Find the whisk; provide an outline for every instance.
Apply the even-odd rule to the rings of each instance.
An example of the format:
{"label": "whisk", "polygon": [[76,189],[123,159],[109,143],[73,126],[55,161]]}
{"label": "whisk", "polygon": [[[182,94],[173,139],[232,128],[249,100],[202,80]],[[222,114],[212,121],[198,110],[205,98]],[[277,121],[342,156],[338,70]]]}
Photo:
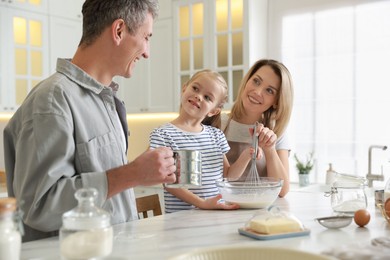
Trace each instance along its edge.
{"label": "whisk", "polygon": [[258,150],[258,135],[256,134],[259,123],[257,122],[256,122],[253,127],[254,131],[253,132],[252,141],[252,145],[255,150],[254,154],[252,156],[251,162],[251,166],[247,176],[245,180],[245,183],[249,186],[257,186],[257,184],[261,182],[261,180],[258,174],[256,163]]}

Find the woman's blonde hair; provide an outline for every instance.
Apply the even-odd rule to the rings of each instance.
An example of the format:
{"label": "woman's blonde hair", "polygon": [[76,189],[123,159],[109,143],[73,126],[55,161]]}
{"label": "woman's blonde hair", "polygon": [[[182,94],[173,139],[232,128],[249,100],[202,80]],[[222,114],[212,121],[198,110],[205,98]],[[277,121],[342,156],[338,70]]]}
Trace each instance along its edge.
{"label": "woman's blonde hair", "polygon": [[[221,98],[217,107],[221,109],[222,109],[227,100],[228,96],[228,89],[227,84],[225,80],[221,74],[215,71],[207,69],[206,69],[196,72],[183,86],[183,88],[189,85],[193,82],[200,77],[205,76],[209,77],[211,80],[215,81],[218,85],[222,87],[224,91],[223,94],[222,98]],[[218,113],[213,116],[209,117],[206,117],[202,122],[203,124],[208,125],[212,125],[216,127],[220,128],[220,113]]]}
{"label": "woman's blonde hair", "polygon": [[269,66],[280,79],[281,83],[275,106],[272,106],[266,111],[262,115],[258,120],[267,127],[273,130],[278,137],[282,135],[287,127],[291,116],[293,103],[293,86],[291,74],[287,68],[281,63],[275,60],[267,59],[263,59],[258,61],[251,67],[242,80],[240,84],[236,100],[229,115],[230,119],[237,120],[246,114],[243,104],[242,97],[245,87],[250,78],[255,74],[257,70],[264,66]]}

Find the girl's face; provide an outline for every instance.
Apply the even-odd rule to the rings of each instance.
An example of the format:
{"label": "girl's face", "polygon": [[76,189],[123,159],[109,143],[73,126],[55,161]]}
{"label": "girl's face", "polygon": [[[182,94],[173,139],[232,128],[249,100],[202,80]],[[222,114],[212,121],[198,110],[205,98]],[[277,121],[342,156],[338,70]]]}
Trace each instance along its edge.
{"label": "girl's face", "polygon": [[272,106],[276,107],[277,103],[278,92],[280,89],[281,80],[274,72],[270,66],[265,65],[259,68],[246,83],[245,88],[242,94],[242,100],[244,108],[247,113],[256,114],[260,115],[270,108]]}
{"label": "girl's face", "polygon": [[225,94],[224,88],[208,76],[204,75],[197,78],[184,87],[182,94],[181,101],[182,109],[189,115],[194,118],[203,120],[207,116],[211,116],[216,114],[220,112],[219,104],[220,104]]}

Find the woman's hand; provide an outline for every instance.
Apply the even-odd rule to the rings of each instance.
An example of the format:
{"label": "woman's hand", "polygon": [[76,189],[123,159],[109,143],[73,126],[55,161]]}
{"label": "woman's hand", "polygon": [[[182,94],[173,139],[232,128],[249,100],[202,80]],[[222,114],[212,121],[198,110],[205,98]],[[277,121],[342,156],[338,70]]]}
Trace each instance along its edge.
{"label": "woman's hand", "polygon": [[[251,146],[249,147],[244,149],[241,156],[244,156],[244,158],[248,158],[249,160],[252,159],[255,153],[255,148]],[[262,156],[262,155],[260,147],[258,147],[256,155],[256,158],[257,160],[261,158]]]}
{"label": "woman's hand", "polygon": [[[262,149],[274,149],[276,144],[277,138],[276,134],[270,129],[266,127],[262,124],[258,124],[258,127],[256,133],[258,136],[258,147]],[[253,128],[249,128],[250,135],[253,136],[254,132]],[[258,151],[258,154],[257,159],[260,159],[261,155],[259,157],[260,151]]]}
{"label": "woman's hand", "polygon": [[[256,132],[258,136],[258,143],[260,148],[264,149],[275,148],[276,140],[277,142],[277,135],[270,129],[262,124],[259,124]],[[253,133],[253,129],[250,129],[251,134]]]}

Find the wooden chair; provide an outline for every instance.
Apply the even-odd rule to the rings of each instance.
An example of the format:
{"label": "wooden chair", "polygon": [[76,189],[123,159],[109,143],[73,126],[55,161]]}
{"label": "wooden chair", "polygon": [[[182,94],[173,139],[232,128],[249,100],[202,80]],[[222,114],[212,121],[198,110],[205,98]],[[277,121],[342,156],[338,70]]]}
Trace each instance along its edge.
{"label": "wooden chair", "polygon": [[162,212],[159,198],[158,194],[152,194],[154,195],[150,195],[142,197],[136,198],[136,202],[137,208],[138,213],[142,213],[143,217],[144,218],[148,218],[148,211],[153,211],[153,216],[163,215],[162,214]]}

